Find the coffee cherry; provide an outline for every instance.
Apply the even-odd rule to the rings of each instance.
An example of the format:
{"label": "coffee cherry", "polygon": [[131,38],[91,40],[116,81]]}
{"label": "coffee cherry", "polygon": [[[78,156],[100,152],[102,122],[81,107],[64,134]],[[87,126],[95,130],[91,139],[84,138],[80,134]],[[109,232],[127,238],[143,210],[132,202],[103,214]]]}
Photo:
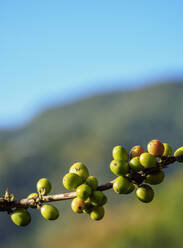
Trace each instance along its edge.
{"label": "coffee cherry", "polygon": [[94,209],[94,205],[90,204],[92,203],[85,202],[85,206],[83,210],[83,213],[88,213],[86,214],[92,213],[90,212]]}
{"label": "coffee cherry", "polygon": [[135,187],[132,183],[131,185],[126,192],[126,193],[123,194],[129,194],[133,192],[135,188]]}
{"label": "coffee cherry", "polygon": [[110,167],[111,171],[116,175],[118,176],[123,175],[124,175],[129,172],[129,166],[127,162],[123,161],[121,161],[113,160],[112,162],[111,160]]}
{"label": "coffee cherry", "polygon": [[120,176],[116,178],[113,184],[113,188],[116,193],[121,194],[127,194],[133,191],[132,189],[134,189],[134,185],[124,177],[122,176]]}
{"label": "coffee cherry", "polygon": [[18,226],[25,226],[29,224],[31,220],[31,216],[27,210],[22,208],[18,208],[20,209],[16,209],[9,215],[11,216],[11,220]]}
{"label": "coffee cherry", "polygon": [[96,190],[98,186],[98,182],[97,178],[93,176],[89,176],[86,180],[86,184],[92,188],[92,190]]}
{"label": "coffee cherry", "polygon": [[155,139],[156,140],[152,140],[148,143],[147,148],[148,152],[152,155],[156,157],[161,157],[164,152],[164,146],[160,141]]}
{"label": "coffee cherry", "polygon": [[92,194],[89,199],[90,199],[91,203],[95,206],[101,206],[105,204],[107,199],[103,192],[101,191],[96,190],[92,192]]}
{"label": "coffee cherry", "polygon": [[134,157],[130,160],[129,165],[129,166],[133,172],[138,171],[142,171],[144,167],[142,166],[140,162],[140,158],[138,157]]}
{"label": "coffee cherry", "polygon": [[93,220],[99,221],[100,220],[104,217],[104,212],[105,214],[104,207],[96,207],[91,211],[90,216],[90,218]]}
{"label": "coffee cherry", "polygon": [[156,165],[156,158],[152,155],[148,153],[142,153],[140,156],[140,161],[141,165],[148,168],[155,167]]}
{"label": "coffee cherry", "polygon": [[67,173],[63,178],[63,184],[66,189],[71,190],[76,190],[77,187],[82,184],[82,178],[78,175],[74,173]]}
{"label": "coffee cherry", "polygon": [[[175,156],[177,161],[179,162],[183,162],[183,146],[179,148],[174,152],[174,156]],[[182,156],[182,158],[179,158],[179,156]]]}
{"label": "coffee cherry", "polygon": [[83,200],[85,200],[91,195],[92,191],[91,187],[86,184],[81,184],[81,185],[77,187],[76,192],[77,197]]}
{"label": "coffee cherry", "polygon": [[148,203],[152,201],[154,197],[154,193],[153,189],[148,185],[144,184],[142,185],[137,189],[136,194],[139,200],[145,203]]}
{"label": "coffee cherry", "polygon": [[81,176],[81,177],[84,183],[89,175],[88,169],[87,168],[84,164],[80,162],[77,162],[75,163],[71,166],[69,171],[70,173],[74,173],[80,176]]}
{"label": "coffee cherry", "polygon": [[144,148],[139,145],[137,145],[133,147],[132,148],[130,151],[130,159],[134,157],[138,157],[143,153],[145,152]]}
{"label": "coffee cherry", "polygon": [[46,195],[50,193],[51,189],[51,183],[47,180],[49,179],[43,178],[41,179],[37,182],[36,188],[37,186],[37,191],[41,193],[42,195]]}
{"label": "coffee cherry", "polygon": [[157,172],[152,174],[147,175],[145,181],[147,183],[154,185],[161,184],[159,183],[163,182],[165,175],[166,174],[162,171]]}
{"label": "coffee cherry", "polygon": [[128,154],[127,152],[123,147],[119,145],[120,146],[116,146],[113,148],[112,155],[114,159],[114,160],[121,161],[122,161],[122,160],[127,162],[128,160]]}
{"label": "coffee cherry", "polygon": [[172,155],[172,149],[169,144],[165,143],[163,143],[164,147],[164,154],[163,152],[162,156],[167,156],[168,157]]}
{"label": "coffee cherry", "polygon": [[40,209],[41,214],[45,219],[50,220],[56,220],[59,216],[59,212],[57,208],[52,205],[44,204],[46,205],[43,205]]}
{"label": "coffee cherry", "polygon": [[85,204],[84,200],[81,199],[77,197],[73,199],[71,205],[72,210],[76,213],[82,213],[85,208]]}
{"label": "coffee cherry", "polygon": [[32,198],[38,196],[38,193],[33,193],[29,194],[27,198]]}

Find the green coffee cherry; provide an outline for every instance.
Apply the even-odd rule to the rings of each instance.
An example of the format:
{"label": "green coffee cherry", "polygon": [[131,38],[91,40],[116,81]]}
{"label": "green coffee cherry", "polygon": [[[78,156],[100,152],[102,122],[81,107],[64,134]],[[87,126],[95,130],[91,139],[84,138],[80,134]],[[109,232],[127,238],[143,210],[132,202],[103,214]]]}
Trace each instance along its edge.
{"label": "green coffee cherry", "polygon": [[174,156],[175,156],[177,161],[179,162],[183,162],[183,158],[178,158],[178,156],[183,156],[183,146],[179,148],[174,152]]}
{"label": "green coffee cherry", "polygon": [[85,204],[84,200],[81,199],[77,197],[73,199],[71,205],[72,210],[76,213],[82,213],[85,208]]}
{"label": "green coffee cherry", "polygon": [[77,162],[75,163],[71,166],[69,171],[70,173],[74,173],[80,176],[81,176],[81,177],[84,183],[89,175],[88,169],[87,168],[84,164],[80,162]]}
{"label": "green coffee cherry", "polygon": [[163,152],[162,156],[167,156],[168,157],[172,155],[172,149],[169,144],[165,143],[163,143],[164,147],[164,154]]}
{"label": "green coffee cherry", "polygon": [[155,167],[156,165],[156,158],[152,155],[148,153],[142,153],[140,156],[140,161],[141,165],[147,168]]}
{"label": "green coffee cherry", "polygon": [[138,157],[143,153],[145,152],[144,148],[138,145],[137,145],[133,147],[132,148],[130,151],[130,159],[132,159],[134,157]]}
{"label": "green coffee cherry", "polygon": [[140,171],[141,171],[145,168],[141,165],[140,160],[140,158],[136,156],[137,157],[133,157],[130,161],[129,163],[129,167],[130,167],[132,171],[137,171],[135,172]]}
{"label": "green coffee cherry", "polygon": [[147,148],[148,152],[152,155],[156,157],[161,157],[163,155],[164,151],[164,146],[159,140],[155,139],[156,140],[152,140],[148,143]]}
{"label": "green coffee cherry", "polygon": [[46,205],[43,205],[40,209],[41,214],[45,219],[50,220],[56,220],[59,216],[59,212],[57,208],[52,205],[44,204]]}
{"label": "green coffee cherry", "polygon": [[81,185],[77,187],[76,192],[77,197],[83,200],[85,200],[91,195],[92,191],[91,187],[86,184],[81,184]]}
{"label": "green coffee cherry", "polygon": [[104,216],[105,210],[104,212],[104,207],[95,207],[90,213],[90,217],[92,220],[96,220],[97,221],[101,220]]}
{"label": "green coffee cherry", "polygon": [[86,180],[86,184],[90,186],[92,189],[92,190],[96,190],[98,186],[98,182],[97,178],[93,176],[89,176]]}
{"label": "green coffee cherry", "polygon": [[19,209],[15,209],[11,214],[11,219],[14,223],[15,224],[18,226],[26,226],[30,223],[31,219],[31,215],[29,213],[26,209],[21,208]]}
{"label": "green coffee cherry", "polygon": [[27,198],[32,198],[38,196],[38,193],[33,193],[29,194]]}
{"label": "green coffee cherry", "polygon": [[43,195],[46,195],[50,193],[51,189],[51,183],[47,180],[49,179],[43,178],[41,179],[37,182],[36,188],[37,186],[37,192],[39,192]]}
{"label": "green coffee cherry", "polygon": [[71,190],[76,190],[77,187],[82,184],[82,178],[78,175],[74,173],[67,173],[63,178],[63,184],[66,189]]}
{"label": "green coffee cherry", "polygon": [[135,188],[135,187],[132,183],[131,185],[126,192],[126,193],[123,194],[129,194],[133,192]]}
{"label": "green coffee cherry", "polygon": [[121,194],[127,194],[133,191],[134,187],[134,185],[124,177],[122,176],[120,176],[116,178],[113,184],[113,188],[116,193]]}
{"label": "green coffee cherry", "polygon": [[142,185],[137,189],[136,194],[139,200],[145,203],[148,203],[152,201],[154,197],[154,193],[153,189],[148,185],[144,184]]}
{"label": "green coffee cherry", "polygon": [[92,192],[92,194],[89,199],[90,199],[91,203],[95,206],[101,206],[105,204],[107,200],[107,199],[103,192],[101,191],[96,190]]}
{"label": "green coffee cherry", "polygon": [[120,146],[116,146],[113,148],[112,155],[114,159],[114,160],[118,161],[122,161],[122,160],[127,162],[128,161],[128,157],[129,157],[127,152],[123,147],[119,145]]}
{"label": "green coffee cherry", "polygon": [[159,183],[163,182],[165,175],[166,174],[162,171],[157,172],[152,174],[147,175],[145,181],[147,183],[154,185],[161,184]]}
{"label": "green coffee cherry", "polygon": [[110,167],[111,171],[116,175],[118,176],[127,174],[129,171],[129,166],[127,162],[123,161],[121,161],[113,160],[112,162],[111,160]]}
{"label": "green coffee cherry", "polygon": [[85,206],[83,210],[83,213],[87,213],[87,214],[91,213],[91,212],[94,208],[94,207],[91,203],[87,203],[86,201]]}

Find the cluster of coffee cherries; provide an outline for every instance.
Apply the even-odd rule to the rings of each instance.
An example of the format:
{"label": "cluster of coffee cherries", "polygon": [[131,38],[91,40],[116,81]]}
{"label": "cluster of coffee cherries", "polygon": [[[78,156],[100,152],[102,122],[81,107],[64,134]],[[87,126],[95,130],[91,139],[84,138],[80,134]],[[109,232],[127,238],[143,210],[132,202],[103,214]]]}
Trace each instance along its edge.
{"label": "cluster of coffee cherries", "polygon": [[[114,146],[112,153],[114,160],[112,160],[110,164],[110,168],[113,173],[118,176],[113,182],[113,188],[116,193],[121,194],[128,194],[132,192],[136,187],[136,195],[139,200],[145,203],[148,203],[152,201],[154,197],[154,191],[150,185],[156,185],[162,183],[164,179],[165,174],[160,165],[163,158],[166,159],[172,155],[172,149],[168,143],[162,143],[156,139],[150,141],[147,146],[147,153],[144,148],[138,145],[133,147],[130,151],[130,155],[122,146]],[[178,156],[183,155],[183,147],[181,147],[175,151],[174,156],[178,158],[176,160],[179,162],[183,162],[183,158],[179,159]],[[135,182],[135,176],[140,176],[142,180],[141,180],[140,184]],[[153,168],[156,170],[149,169],[151,168]]]}
{"label": "cluster of coffee cherries", "polygon": [[[41,201],[42,197],[45,195],[49,194],[51,190],[51,184],[49,180],[45,178],[41,178],[37,183],[36,187],[37,189],[37,193],[32,193],[26,198],[31,199],[33,198],[36,201],[38,198],[38,205],[36,206],[34,205],[30,206],[30,207],[39,209],[42,216],[44,218],[48,220],[56,220],[59,216],[59,212],[57,208],[50,204],[42,204]],[[28,212],[26,208],[16,208],[16,209],[10,212],[11,220],[18,226],[27,226],[31,221],[31,216],[29,212]]]}
{"label": "cluster of coffee cherries", "polygon": [[89,214],[90,218],[93,220],[101,220],[104,216],[104,205],[107,201],[107,198],[103,192],[99,190],[97,190],[98,185],[98,181],[96,177],[92,176],[89,176],[89,173],[87,168],[84,164],[80,162],[75,162],[70,168],[69,173],[66,174],[63,178],[63,184],[65,188],[72,191],[76,191],[76,196],[72,201],[71,206],[72,210],[76,213],[82,213]]}
{"label": "cluster of coffee cherries", "polygon": [[[97,221],[102,219],[104,216],[104,206],[107,202],[107,198],[103,191],[104,190],[112,188],[118,194],[128,194],[132,192],[136,189],[136,195],[139,200],[145,203],[148,203],[152,201],[154,197],[154,191],[150,185],[156,185],[163,182],[165,175],[162,169],[167,167],[167,165],[176,161],[183,163],[183,146],[179,148],[174,152],[174,156],[172,156],[172,149],[169,144],[160,142],[159,140],[155,139],[149,142],[147,146],[147,153],[144,148],[139,145],[132,147],[129,154],[123,147],[119,145],[114,147],[112,153],[113,159],[110,164],[110,168],[113,174],[114,174],[118,177],[109,183],[99,186],[97,178],[93,176],[89,176],[89,172],[87,168],[83,163],[79,162],[74,163],[70,168],[68,173],[63,178],[63,184],[66,189],[74,192],[63,194],[65,198],[63,199],[72,199],[71,207],[74,212],[79,213],[89,214],[90,218]],[[21,204],[27,207],[19,207],[13,210],[8,210],[12,221],[18,226],[25,226],[29,224],[31,220],[31,216],[27,209],[29,207],[39,209],[42,216],[48,220],[56,220],[59,216],[59,210],[50,204],[45,204],[45,202],[54,200],[51,196],[47,200],[46,196],[51,192],[51,184],[47,178],[41,178],[37,183],[37,193],[32,193],[24,200],[28,200],[28,204]],[[4,200],[7,202],[14,202],[14,195],[10,194],[6,191],[5,196],[0,200]]]}

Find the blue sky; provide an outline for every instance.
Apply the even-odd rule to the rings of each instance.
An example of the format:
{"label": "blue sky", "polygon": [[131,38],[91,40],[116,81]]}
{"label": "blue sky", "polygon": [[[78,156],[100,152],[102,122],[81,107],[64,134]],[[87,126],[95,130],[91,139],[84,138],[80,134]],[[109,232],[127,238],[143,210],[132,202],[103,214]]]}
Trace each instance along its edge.
{"label": "blue sky", "polygon": [[121,87],[133,87],[143,80],[161,75],[182,73],[183,65],[183,1],[157,1],[125,1],[117,0],[113,1],[101,0],[86,1],[74,0],[67,1],[57,0],[50,1],[34,0],[29,1],[19,0],[2,0],[0,4],[0,126],[4,127],[22,124],[43,108],[50,104],[58,101],[63,103],[94,92]]}

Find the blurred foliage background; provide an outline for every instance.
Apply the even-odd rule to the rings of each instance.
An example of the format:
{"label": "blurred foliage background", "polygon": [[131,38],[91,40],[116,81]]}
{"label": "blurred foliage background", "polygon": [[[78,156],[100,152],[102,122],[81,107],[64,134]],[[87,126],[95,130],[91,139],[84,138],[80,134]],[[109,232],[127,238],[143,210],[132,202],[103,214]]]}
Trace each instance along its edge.
{"label": "blurred foliage background", "polygon": [[[10,192],[15,193],[16,198],[24,197],[35,190],[36,181],[42,177],[46,177],[53,183],[53,193],[65,192],[62,183],[62,178],[72,163],[80,160],[87,165],[91,175],[95,175],[99,178],[99,182],[103,183],[113,178],[112,174],[109,169],[109,164],[112,159],[111,151],[114,145],[120,144],[129,150],[133,146],[139,144],[145,147],[149,140],[156,138],[168,143],[175,149],[183,144],[183,117],[182,113],[183,105],[183,85],[181,81],[166,82],[134,90],[109,93],[88,98],[63,106],[58,106],[45,111],[36,117],[28,124],[14,130],[1,130],[0,135],[0,189],[2,194],[8,186]],[[105,218],[100,222],[95,223],[86,216],[74,214],[70,208],[70,200],[54,204],[60,209],[60,218],[54,222],[48,222],[40,216],[39,211],[31,210],[32,216],[32,222],[27,228],[19,228],[14,225],[7,214],[1,212],[0,230],[1,248],[33,247],[37,248],[58,247],[95,247],[122,248],[143,247],[147,248],[170,247],[182,247],[183,243],[182,229],[183,225],[183,214],[182,210],[183,202],[183,169],[180,164],[166,170],[166,178],[162,185],[155,186],[155,200],[149,204],[144,204],[137,200],[134,193],[128,196],[118,195],[111,190],[106,192],[109,199],[106,209]]]}

